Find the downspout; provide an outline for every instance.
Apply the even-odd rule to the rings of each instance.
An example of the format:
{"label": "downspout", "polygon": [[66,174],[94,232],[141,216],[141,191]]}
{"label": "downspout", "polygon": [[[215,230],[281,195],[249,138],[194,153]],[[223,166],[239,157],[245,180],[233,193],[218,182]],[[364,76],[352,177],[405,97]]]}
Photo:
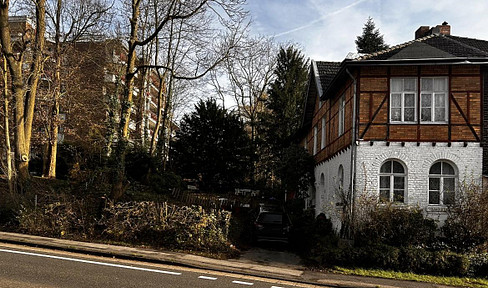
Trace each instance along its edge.
{"label": "downspout", "polygon": [[355,195],[355,185],[356,165],[357,143],[356,111],[357,95],[357,83],[356,79],[350,72],[346,67],[346,72],[350,77],[353,81],[353,99],[352,122],[352,133],[351,154],[351,158],[350,189],[350,200],[349,198],[350,204],[350,213],[349,236],[352,240],[353,237],[352,232],[352,226],[354,222],[354,217]]}

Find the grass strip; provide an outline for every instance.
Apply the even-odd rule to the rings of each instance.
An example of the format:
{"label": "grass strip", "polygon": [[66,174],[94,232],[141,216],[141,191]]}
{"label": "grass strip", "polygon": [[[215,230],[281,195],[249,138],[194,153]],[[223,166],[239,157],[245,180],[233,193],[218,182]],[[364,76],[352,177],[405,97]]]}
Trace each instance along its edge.
{"label": "grass strip", "polygon": [[352,269],[340,267],[334,267],[334,272],[347,275],[353,275],[373,277],[402,280],[403,280],[432,283],[436,284],[453,286],[464,287],[480,288],[484,288],[488,287],[488,279],[480,278],[458,277],[448,277],[442,276],[424,275],[411,273],[390,271],[386,270],[370,269],[366,269],[358,268]]}

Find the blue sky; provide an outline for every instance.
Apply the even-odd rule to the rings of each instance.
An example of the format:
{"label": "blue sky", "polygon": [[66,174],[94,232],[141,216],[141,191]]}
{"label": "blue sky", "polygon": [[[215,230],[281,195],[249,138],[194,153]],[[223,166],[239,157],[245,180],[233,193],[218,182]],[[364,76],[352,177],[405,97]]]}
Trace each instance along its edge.
{"label": "blue sky", "polygon": [[314,60],[333,61],[342,61],[348,52],[356,52],[355,42],[357,36],[361,34],[365,22],[370,15],[384,37],[385,42],[391,46],[415,39],[414,32],[421,26],[434,26],[446,21],[451,25],[451,31],[452,35],[488,40],[488,1],[484,0],[248,0],[247,7],[250,11],[253,21],[251,28],[252,33],[257,34],[275,36],[276,41],[297,43],[303,50],[306,56]]}

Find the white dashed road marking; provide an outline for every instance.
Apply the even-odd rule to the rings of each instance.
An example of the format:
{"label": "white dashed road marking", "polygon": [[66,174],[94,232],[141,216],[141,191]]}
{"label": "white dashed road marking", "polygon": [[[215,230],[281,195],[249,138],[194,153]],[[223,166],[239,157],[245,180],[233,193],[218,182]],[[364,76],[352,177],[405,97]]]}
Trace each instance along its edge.
{"label": "white dashed road marking", "polygon": [[276,286],[271,286],[271,288],[282,288],[284,287]]}
{"label": "white dashed road marking", "polygon": [[237,284],[252,286],[254,283],[249,282],[237,281],[232,281],[232,283]]}
{"label": "white dashed road marking", "polygon": [[216,277],[202,276],[197,277],[200,279],[209,280],[217,280],[217,278]]}
{"label": "white dashed road marking", "polygon": [[161,270],[157,269],[152,269],[123,265],[94,261],[65,257],[34,253],[11,250],[0,249],[0,253],[1,252],[25,255],[41,257],[54,259],[61,260],[76,262],[106,266],[134,270],[150,272],[165,274],[174,275],[179,275],[183,274],[179,272],[174,272]]}

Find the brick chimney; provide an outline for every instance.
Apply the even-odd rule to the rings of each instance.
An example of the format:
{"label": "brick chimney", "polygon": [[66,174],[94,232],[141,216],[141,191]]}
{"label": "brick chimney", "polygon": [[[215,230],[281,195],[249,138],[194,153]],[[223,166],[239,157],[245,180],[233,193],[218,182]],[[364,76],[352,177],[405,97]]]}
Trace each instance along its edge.
{"label": "brick chimney", "polygon": [[430,28],[429,26],[421,26],[416,30],[415,35],[415,39],[421,38],[427,36],[429,34]]}
{"label": "brick chimney", "polygon": [[416,30],[415,35],[415,39],[416,39],[431,35],[450,35],[451,30],[451,26],[446,22],[445,21],[441,24],[431,28],[428,26],[422,26]]}

